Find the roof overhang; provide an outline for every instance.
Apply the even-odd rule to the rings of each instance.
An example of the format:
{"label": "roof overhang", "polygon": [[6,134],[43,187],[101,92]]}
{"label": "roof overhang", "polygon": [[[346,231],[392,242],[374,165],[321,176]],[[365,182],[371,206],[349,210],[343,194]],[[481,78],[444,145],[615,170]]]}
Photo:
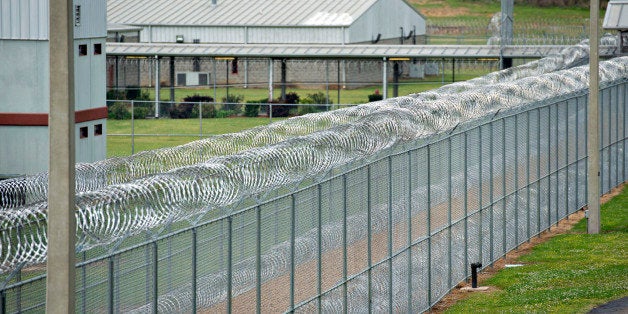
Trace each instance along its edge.
{"label": "roof overhang", "polygon": [[[201,56],[210,57],[283,58],[326,59],[361,59],[402,58],[496,58],[500,57],[500,45],[469,45],[465,46],[457,45],[269,45],[247,44],[186,44],[164,43],[107,43],[107,54],[115,56],[154,56],[197,57]],[[504,46],[502,57],[521,58],[538,58],[557,53],[569,46],[555,45],[537,45],[533,46]],[[600,56],[613,56],[618,48],[614,46],[600,46]]]}

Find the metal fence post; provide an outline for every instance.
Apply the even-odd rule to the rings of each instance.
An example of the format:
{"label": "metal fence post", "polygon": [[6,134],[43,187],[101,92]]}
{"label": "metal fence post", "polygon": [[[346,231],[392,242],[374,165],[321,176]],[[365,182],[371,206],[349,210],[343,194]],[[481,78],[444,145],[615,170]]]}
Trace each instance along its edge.
{"label": "metal fence post", "polygon": [[447,177],[448,185],[447,191],[448,197],[448,211],[447,215],[448,223],[448,268],[447,277],[448,287],[452,286],[452,248],[452,198],[452,145],[451,136],[449,136],[447,141],[448,145],[448,152],[447,163],[448,173]]}
{"label": "metal fence post", "polygon": [[317,295],[318,293],[317,303],[318,313],[322,312],[321,308],[322,304],[321,296],[322,292],[322,187],[320,183],[317,186],[318,209],[317,218],[317,279]]}
{"label": "metal fence post", "polygon": [[519,217],[518,213],[519,209],[519,161],[520,163],[519,156],[519,113],[515,117],[515,164],[514,171],[515,193],[514,217],[515,221],[514,225],[515,227],[515,248],[519,247]]}
{"label": "metal fence post", "polygon": [[506,174],[507,176],[506,161],[506,118],[502,118],[502,172],[502,219],[503,223],[502,246],[503,256],[505,256],[507,251],[507,212],[506,205],[507,201],[506,190]]}
{"label": "metal fence post", "polygon": [[427,215],[426,219],[427,229],[427,250],[428,256],[427,260],[428,264],[428,275],[427,273],[428,281],[427,296],[428,302],[428,306],[431,307],[432,305],[432,300],[431,296],[432,292],[431,289],[432,285],[431,278],[431,266],[432,262],[431,257],[431,241],[432,237],[431,226],[431,173],[430,169],[431,161],[431,144],[427,144],[427,163],[428,167],[427,176]]}
{"label": "metal fence post", "polygon": [[531,233],[531,229],[530,231],[531,226],[530,222],[531,218],[530,203],[530,197],[531,187],[532,183],[530,179],[530,172],[531,160],[530,151],[531,151],[530,147],[531,145],[530,140],[531,124],[530,120],[531,114],[530,116],[530,111],[527,111],[526,141],[526,190],[526,194],[527,202],[526,200],[527,222],[526,228],[527,238],[527,242],[530,243]]}
{"label": "metal fence post", "polygon": [[227,294],[226,299],[227,313],[232,313],[232,296],[233,274],[232,270],[233,258],[233,242],[232,244],[233,236],[233,217],[228,215],[227,219],[228,223],[227,238],[228,245],[227,254]]}
{"label": "metal fence post", "polygon": [[482,127],[477,127],[478,131],[478,158],[478,179],[478,195],[479,209],[478,207],[479,214],[478,225],[479,249],[479,262],[482,263],[483,261],[483,206],[483,159],[482,155],[483,148],[482,133]]}
{"label": "metal fence post", "polygon": [[547,139],[547,170],[548,168],[547,175],[547,189],[548,187],[547,194],[547,227],[550,228],[552,224],[551,219],[551,197],[552,199],[551,190],[551,180],[552,172],[551,161],[552,153],[551,136],[552,132],[551,109],[553,105],[548,107],[548,108]]}
{"label": "metal fence post", "polygon": [[289,312],[294,312],[295,296],[294,297],[295,291],[295,248],[296,226],[296,218],[295,220],[296,212],[296,207],[295,209],[296,198],[294,192],[291,196],[291,209],[290,220],[290,257],[290,303]]}
{"label": "metal fence post", "polygon": [[489,173],[489,199],[490,203],[489,208],[489,236],[490,250],[489,254],[490,260],[490,266],[493,267],[494,255],[494,192],[494,140],[493,136],[494,130],[494,122],[492,119],[490,123],[489,142],[489,154],[490,158]]}
{"label": "metal fence post", "polygon": [[197,229],[193,227],[192,232],[192,281],[191,279],[192,287],[192,312],[195,313],[197,312]]}
{"label": "metal fence post", "polygon": [[540,237],[541,225],[541,215],[540,217],[541,212],[540,208],[541,194],[541,179],[540,175],[541,161],[541,152],[540,154],[541,148],[541,121],[540,108],[537,108],[537,149],[537,236]]}
{"label": "metal fence post", "polygon": [[348,256],[347,251],[347,205],[348,207],[347,199],[348,195],[347,190],[347,177],[344,173],[342,177],[343,189],[342,187],[343,195],[343,243],[343,267],[342,271],[343,281],[343,313],[348,313],[348,291],[347,287],[348,269],[347,260]]}
{"label": "metal fence post", "polygon": [[408,294],[407,298],[408,306],[408,312],[413,313],[412,298],[412,274],[413,276],[412,267],[412,191],[413,193],[412,184],[412,151],[408,151],[408,166],[407,170],[408,176],[408,187],[407,208],[408,214],[407,221],[408,225],[407,230],[408,260],[407,264],[408,270]]}
{"label": "metal fence post", "polygon": [[257,206],[255,210],[256,212],[256,260],[255,264],[256,270],[256,313],[259,314],[261,313],[261,292],[262,280],[261,271],[262,273],[261,266],[261,257],[262,253],[261,244],[261,219],[262,221],[261,212],[261,207]]}
{"label": "metal fence post", "polygon": [[554,154],[555,160],[555,170],[554,168],[555,174],[555,201],[556,223],[557,226],[560,219],[559,210],[559,174],[561,168],[559,164],[559,154],[558,147],[559,139],[558,141],[559,133],[559,127],[558,129],[559,121],[559,110],[560,106],[557,104],[555,104],[556,111],[555,120],[555,141],[554,146],[556,150]]}
{"label": "metal fence post", "polygon": [[131,153],[133,156],[135,148],[134,142],[135,138],[134,115],[134,100],[131,100]]}
{"label": "metal fence post", "polygon": [[392,232],[393,224],[392,220],[393,218],[392,212],[393,192],[393,186],[392,179],[393,181],[392,157],[388,155],[388,290],[389,294],[388,297],[389,309],[392,313],[393,305],[393,280],[392,271],[393,265],[392,261],[393,257],[393,230]]}
{"label": "metal fence post", "polygon": [[157,314],[158,312],[158,276],[159,263],[158,256],[158,246],[157,241],[154,241],[153,244],[153,291],[152,299],[153,297],[152,304],[152,312],[153,314]]}
{"label": "metal fence post", "polygon": [[371,201],[372,189],[371,191],[372,186],[371,182],[372,176],[371,171],[371,167],[370,163],[367,167],[367,265],[368,269],[367,276],[367,281],[368,307],[367,309],[370,314],[372,307],[372,216],[372,206]]}
{"label": "metal fence post", "polygon": [[109,313],[114,313],[114,300],[115,296],[114,289],[115,289],[114,274],[114,256],[110,256],[108,259],[108,286],[109,292],[108,297],[108,305]]}
{"label": "metal fence post", "polygon": [[468,278],[468,262],[469,258],[468,237],[468,156],[467,152],[468,148],[468,131],[464,131],[464,159],[463,163],[464,173],[464,195],[463,199],[464,213],[464,235],[465,239],[464,244],[464,266],[465,278]]}
{"label": "metal fence post", "polygon": [[202,139],[203,137],[203,114],[202,109],[203,103],[199,101],[198,105],[199,107],[199,138]]}

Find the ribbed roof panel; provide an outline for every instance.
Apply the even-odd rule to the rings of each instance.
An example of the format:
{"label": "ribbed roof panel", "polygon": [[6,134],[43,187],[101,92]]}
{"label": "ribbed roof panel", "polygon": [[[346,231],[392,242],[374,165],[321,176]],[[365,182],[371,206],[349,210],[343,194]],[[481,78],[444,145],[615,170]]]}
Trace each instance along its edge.
{"label": "ribbed roof panel", "polygon": [[251,0],[217,0],[217,5],[212,5],[212,0],[108,0],[107,13],[109,23],[116,23],[136,25],[195,25],[220,26],[349,26],[370,7],[379,0],[267,0],[263,1]]}

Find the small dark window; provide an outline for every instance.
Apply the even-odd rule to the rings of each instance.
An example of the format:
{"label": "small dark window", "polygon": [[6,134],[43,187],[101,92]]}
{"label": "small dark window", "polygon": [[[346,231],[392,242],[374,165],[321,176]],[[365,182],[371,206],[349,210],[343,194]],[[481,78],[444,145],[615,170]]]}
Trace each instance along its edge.
{"label": "small dark window", "polygon": [[79,46],[79,56],[86,56],[87,54],[87,46],[86,44],[82,44],[80,45]]}
{"label": "small dark window", "polygon": [[102,124],[96,124],[94,127],[94,136],[98,136],[102,135]]}
{"label": "small dark window", "polygon": [[88,136],[88,127],[81,127],[80,130],[80,136],[81,140],[83,138],[87,138]]}
{"label": "small dark window", "polygon": [[101,43],[97,43],[95,44],[94,45],[94,55],[101,55],[102,53],[102,45]]}

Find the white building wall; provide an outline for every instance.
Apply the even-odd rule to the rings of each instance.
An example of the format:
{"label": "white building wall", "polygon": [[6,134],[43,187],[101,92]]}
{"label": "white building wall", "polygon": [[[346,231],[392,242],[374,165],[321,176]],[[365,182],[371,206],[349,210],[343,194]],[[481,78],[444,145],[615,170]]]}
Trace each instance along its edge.
{"label": "white building wall", "polygon": [[76,6],[81,6],[80,26],[75,24],[74,33],[74,38],[77,39],[93,38],[98,37],[107,37],[106,26],[106,1],[102,0],[74,0],[75,14],[76,12]]}
{"label": "white building wall", "polygon": [[398,38],[401,36],[400,26],[404,28],[404,34],[407,36],[416,26],[417,35],[424,35],[426,31],[425,20],[421,15],[402,1],[394,0],[380,0],[368,10],[349,27],[349,41],[353,43],[366,42],[376,39],[378,34],[381,34],[381,39]]}
{"label": "white building wall", "polygon": [[39,173],[48,169],[48,158],[49,154],[48,139],[48,127],[44,126],[0,126],[0,176],[8,176]]}
{"label": "white building wall", "polygon": [[49,42],[43,41],[0,40],[0,84],[1,88],[0,97],[0,112],[31,113],[44,113],[49,111]]}
{"label": "white building wall", "polygon": [[[100,120],[95,120],[81,123],[77,123],[75,129],[75,141],[76,147],[75,162],[90,162],[106,159],[106,122],[105,118]],[[102,134],[96,134],[95,129],[96,125],[101,125]],[[81,128],[87,128],[87,136],[82,138],[81,135]]]}
{"label": "white building wall", "polygon": [[245,27],[209,27],[187,26],[145,26],[140,33],[140,38],[141,42],[149,42],[172,43],[176,42],[176,35],[184,35],[184,43],[192,43],[194,39],[198,39],[203,43],[245,43]]}
{"label": "white building wall", "polygon": [[344,36],[344,29],[341,27],[248,27],[248,42],[252,44],[274,44],[278,43],[293,44],[341,44],[345,43]]}
{"label": "white building wall", "polygon": [[43,40],[48,38],[48,14],[49,0],[0,0],[0,39],[20,39]]}

